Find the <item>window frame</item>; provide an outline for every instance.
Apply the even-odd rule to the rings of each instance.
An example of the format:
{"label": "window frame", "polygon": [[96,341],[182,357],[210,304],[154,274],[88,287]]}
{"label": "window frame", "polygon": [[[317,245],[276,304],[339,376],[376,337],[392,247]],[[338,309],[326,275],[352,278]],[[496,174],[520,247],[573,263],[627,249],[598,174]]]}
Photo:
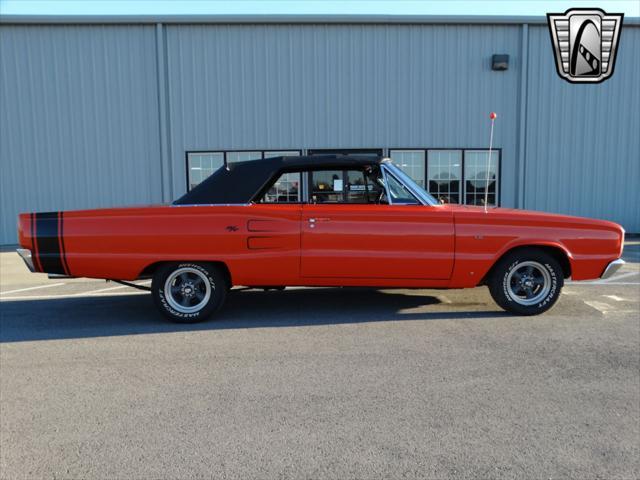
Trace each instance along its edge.
{"label": "window frame", "polygon": [[[428,194],[428,186],[427,182],[428,176],[427,170],[428,156],[428,149],[424,148],[387,148],[388,156],[393,162],[392,151],[405,152],[421,152],[423,155],[424,167],[423,165],[424,176],[421,180],[424,182],[424,186],[422,186]],[[400,168],[397,164],[393,163],[399,168]],[[418,183],[416,179],[413,180]],[[406,171],[405,174],[409,175]]]}
{"label": "window frame", "polygon": [[262,159],[273,158],[277,158],[275,157],[267,157],[266,154],[268,152],[277,152],[282,153],[286,152],[291,153],[295,153],[295,155],[290,155],[293,156],[302,156],[303,149],[264,149],[262,151],[261,149],[262,155]]}
{"label": "window frame", "polygon": [[452,205],[465,205],[464,201],[465,197],[463,193],[464,185],[465,161],[465,149],[461,148],[429,148],[425,150],[425,183],[426,187],[425,190],[432,195],[437,199],[429,190],[429,167],[428,163],[429,159],[429,153],[432,151],[438,152],[439,151],[451,151],[460,152],[460,164],[461,162],[459,185],[459,190],[458,194],[461,201],[457,203],[452,203]]}
{"label": "window frame", "polygon": [[[466,196],[465,173],[466,151],[474,151],[489,152],[489,149],[485,147],[420,147],[390,147],[387,149],[389,158],[391,158],[391,154],[393,150],[406,151],[423,151],[425,155],[424,157],[425,165],[424,171],[425,175],[423,180],[425,185],[424,189],[429,194],[428,185],[429,172],[428,161],[429,151],[461,151],[462,155],[460,195],[461,203],[451,205],[466,205]],[[496,147],[491,149],[492,153],[497,154],[497,160],[496,199],[495,207],[499,207],[501,203],[502,191],[502,147]]]}
{"label": "window frame", "polygon": [[[460,194],[464,202],[459,205],[468,205],[466,202],[466,179],[465,175],[466,159],[467,152],[484,152],[489,153],[489,148],[463,148],[461,179],[462,184]],[[492,153],[496,152],[497,154],[496,190],[495,193],[495,204],[491,207],[499,207],[500,205],[502,170],[501,159],[502,161],[502,148],[491,148]]]}
{"label": "window frame", "polygon": [[241,153],[258,152],[261,157],[249,160],[242,160],[238,162],[231,162],[234,163],[240,163],[244,161],[259,160],[264,159],[264,150],[258,149],[232,149],[230,150],[223,150],[224,154],[224,161],[225,161],[224,165],[226,166],[229,164],[228,155],[230,153]]}
{"label": "window frame", "polygon": [[[298,205],[306,203],[304,193],[305,193],[304,184],[306,180],[304,175],[305,171],[282,171],[275,179],[274,181],[269,183],[267,187],[261,190],[255,198],[253,203],[265,205]],[[300,175],[298,190],[298,201],[294,202],[265,202],[259,200],[262,199],[267,195],[269,190],[274,186],[283,175],[287,175],[289,174],[296,174]]]}
{"label": "window frame", "polygon": [[[488,152],[489,148],[461,147],[389,147],[384,150],[390,159],[393,151],[419,151],[424,153],[424,190],[429,194],[429,151],[461,151],[462,155],[460,195],[461,202],[453,205],[466,205],[466,168],[467,152]],[[260,159],[270,158],[265,156],[266,152],[290,152],[296,155],[303,155],[312,152],[318,154],[323,153],[319,150],[332,150],[330,149],[274,148],[268,149],[223,149],[189,150],[185,151],[185,174],[186,192],[190,191],[190,173],[189,154],[222,154],[224,167],[228,166],[227,155],[229,153],[260,151]],[[501,206],[502,192],[502,147],[492,148],[497,156],[497,171],[495,201],[495,207]],[[297,171],[301,174],[300,195],[302,203],[310,203],[311,180],[313,169]],[[383,167],[383,176],[386,171]],[[399,179],[394,175],[397,181]]]}
{"label": "window frame", "polygon": [[222,154],[223,158],[223,166],[226,168],[228,164],[228,153],[255,152],[260,152],[260,157],[255,160],[259,160],[272,157],[265,157],[265,152],[290,152],[296,154],[292,156],[299,156],[303,155],[303,149],[289,148],[272,148],[268,149],[217,149],[195,150],[185,150],[185,175],[186,191],[188,192],[192,190],[190,186],[190,169],[189,156],[192,154]]}
{"label": "window frame", "polygon": [[185,157],[186,191],[188,192],[192,190],[190,186],[190,174],[191,166],[189,160],[190,154],[222,154],[223,160],[223,166],[226,166],[226,155],[224,150],[211,150],[191,150],[185,151]]}

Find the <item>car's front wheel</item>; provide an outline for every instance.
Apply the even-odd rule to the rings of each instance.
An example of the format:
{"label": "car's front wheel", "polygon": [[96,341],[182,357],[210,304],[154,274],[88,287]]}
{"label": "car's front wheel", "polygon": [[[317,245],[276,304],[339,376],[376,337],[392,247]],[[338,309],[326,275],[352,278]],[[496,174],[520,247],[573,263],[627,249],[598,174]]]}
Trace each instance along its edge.
{"label": "car's front wheel", "polygon": [[494,267],[488,282],[490,293],[498,305],[509,312],[520,315],[537,315],[549,310],[558,300],[564,281],[564,277],[562,268],[556,259],[542,250],[532,248],[530,249],[520,249],[506,255]]}
{"label": "car's front wheel", "polygon": [[219,309],[224,303],[228,289],[226,278],[220,268],[210,264],[185,262],[166,264],[157,269],[152,279],[152,294],[155,302],[160,311],[172,321],[180,323],[195,323],[204,320]]}

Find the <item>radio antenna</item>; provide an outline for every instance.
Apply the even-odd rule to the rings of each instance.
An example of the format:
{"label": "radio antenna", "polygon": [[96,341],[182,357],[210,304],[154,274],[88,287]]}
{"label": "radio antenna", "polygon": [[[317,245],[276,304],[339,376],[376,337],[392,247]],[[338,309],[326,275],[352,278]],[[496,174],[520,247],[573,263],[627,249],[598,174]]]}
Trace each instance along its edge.
{"label": "radio antenna", "polygon": [[484,202],[484,209],[486,214],[488,211],[488,197],[490,174],[490,165],[492,153],[492,148],[494,125],[495,119],[497,118],[497,114],[495,112],[491,112],[490,115],[491,125],[489,150],[487,162],[486,175],[485,195]]}

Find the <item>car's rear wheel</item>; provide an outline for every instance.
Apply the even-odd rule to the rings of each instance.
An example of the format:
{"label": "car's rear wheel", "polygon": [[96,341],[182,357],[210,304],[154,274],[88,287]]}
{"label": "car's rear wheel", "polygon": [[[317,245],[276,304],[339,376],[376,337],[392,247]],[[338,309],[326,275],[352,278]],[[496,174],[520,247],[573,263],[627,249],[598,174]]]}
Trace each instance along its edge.
{"label": "car's rear wheel", "polygon": [[154,274],[152,282],[152,293],[155,302],[160,311],[172,321],[180,323],[195,323],[204,320],[221,308],[225,300],[228,289],[226,278],[222,271],[216,266],[204,263],[172,263],[161,266]]}
{"label": "car's rear wheel", "polygon": [[556,259],[542,250],[532,248],[530,249],[520,249],[506,255],[495,265],[489,279],[488,284],[491,295],[498,305],[509,312],[521,315],[537,315],[549,310],[558,300],[564,282],[563,269]]}

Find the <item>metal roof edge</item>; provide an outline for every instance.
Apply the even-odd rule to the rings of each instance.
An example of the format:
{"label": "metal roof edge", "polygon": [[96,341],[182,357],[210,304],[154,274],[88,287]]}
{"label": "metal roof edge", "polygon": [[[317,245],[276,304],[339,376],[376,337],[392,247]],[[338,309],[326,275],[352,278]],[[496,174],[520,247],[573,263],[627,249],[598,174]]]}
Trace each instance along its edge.
{"label": "metal roof edge", "polygon": [[[547,22],[546,16],[500,16],[412,15],[357,15],[353,14],[343,15],[302,15],[298,14],[286,15],[215,15],[211,14],[199,15],[148,15],[0,15],[0,23],[5,24],[146,24],[166,23],[171,24],[195,23],[200,24],[288,24],[292,23],[309,24],[320,23],[341,24],[492,24],[543,24]],[[628,24],[640,25],[640,17],[626,17],[623,23]]]}

